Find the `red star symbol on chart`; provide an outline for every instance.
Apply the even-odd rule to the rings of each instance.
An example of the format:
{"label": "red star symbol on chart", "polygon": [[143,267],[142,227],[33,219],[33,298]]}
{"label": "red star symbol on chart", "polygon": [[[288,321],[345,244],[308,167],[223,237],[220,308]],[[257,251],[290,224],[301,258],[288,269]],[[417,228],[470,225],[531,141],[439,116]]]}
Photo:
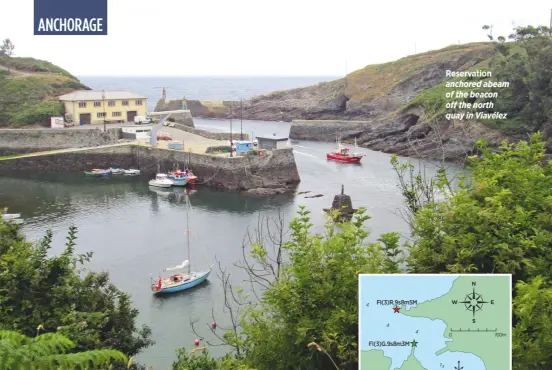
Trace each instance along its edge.
{"label": "red star symbol on chart", "polygon": [[399,313],[400,308],[396,306],[397,307],[393,307],[394,313]]}

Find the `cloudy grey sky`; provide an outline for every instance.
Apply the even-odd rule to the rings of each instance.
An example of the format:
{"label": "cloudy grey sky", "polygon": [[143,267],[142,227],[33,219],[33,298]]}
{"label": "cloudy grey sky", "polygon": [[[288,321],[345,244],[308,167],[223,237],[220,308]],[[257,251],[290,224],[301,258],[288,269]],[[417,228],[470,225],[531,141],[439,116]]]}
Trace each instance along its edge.
{"label": "cloudy grey sky", "polygon": [[353,0],[278,0],[108,0],[109,36],[33,36],[33,0],[0,0],[0,38],[10,37],[16,46],[14,51],[17,56],[29,56],[50,61],[77,75],[188,75],[280,75],[342,75],[370,64],[394,60],[404,56],[447,46],[451,44],[487,40],[481,28],[482,24],[493,24],[495,35],[510,33],[513,24],[549,25],[552,2],[543,0],[464,0],[456,3],[439,0],[389,0],[385,1]]}

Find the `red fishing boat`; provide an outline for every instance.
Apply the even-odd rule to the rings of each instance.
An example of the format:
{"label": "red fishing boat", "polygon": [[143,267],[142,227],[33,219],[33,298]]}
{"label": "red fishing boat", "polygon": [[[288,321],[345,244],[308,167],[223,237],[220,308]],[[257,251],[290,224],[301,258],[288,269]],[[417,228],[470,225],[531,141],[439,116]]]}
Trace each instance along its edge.
{"label": "red fishing boat", "polygon": [[169,172],[169,176],[185,177],[188,179],[188,183],[191,184],[195,184],[197,180],[197,176],[196,176],[191,172],[193,171],[188,171],[186,174],[186,171],[177,170],[173,172]]}
{"label": "red fishing boat", "polygon": [[[333,152],[327,153],[327,160],[333,160],[341,162],[350,163],[360,163],[361,159],[365,156],[365,154],[359,153],[351,153],[349,148],[345,148],[341,145],[338,140],[338,146]],[[356,144],[356,137],[355,142]]]}

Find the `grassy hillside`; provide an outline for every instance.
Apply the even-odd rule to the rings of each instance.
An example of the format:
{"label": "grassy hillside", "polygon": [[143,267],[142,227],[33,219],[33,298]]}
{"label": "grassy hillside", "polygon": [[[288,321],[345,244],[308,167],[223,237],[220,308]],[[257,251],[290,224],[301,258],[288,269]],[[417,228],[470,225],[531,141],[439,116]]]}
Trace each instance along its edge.
{"label": "grassy hillside", "polygon": [[[359,102],[366,102],[392,93],[394,89],[400,89],[418,77],[428,81],[435,77],[445,80],[444,69],[449,69],[459,71],[467,70],[475,67],[480,68],[488,67],[489,59],[497,52],[491,42],[454,45],[441,49],[408,56],[392,62],[367,66],[348,75],[346,94],[350,101]],[[434,76],[437,72],[440,76]]]}
{"label": "grassy hillside", "polygon": [[[491,42],[454,45],[441,49],[408,56],[395,61],[367,66],[349,74],[344,78],[307,87],[278,91],[255,97],[244,103],[244,118],[264,120],[360,120],[373,121],[384,117],[405,107],[420,93],[440,84],[446,80],[445,70],[464,71],[476,68],[486,68],[497,51]],[[194,116],[211,117],[229,117],[231,105],[235,113],[240,102],[226,102],[222,105],[213,106],[212,102],[198,101],[188,105]]]}
{"label": "grassy hillside", "polygon": [[77,90],[88,89],[75,77],[63,69],[46,61],[29,58],[20,58],[0,56],[0,127],[17,127],[36,124],[47,124],[49,117],[63,114],[62,104],[57,100],[57,96]]}

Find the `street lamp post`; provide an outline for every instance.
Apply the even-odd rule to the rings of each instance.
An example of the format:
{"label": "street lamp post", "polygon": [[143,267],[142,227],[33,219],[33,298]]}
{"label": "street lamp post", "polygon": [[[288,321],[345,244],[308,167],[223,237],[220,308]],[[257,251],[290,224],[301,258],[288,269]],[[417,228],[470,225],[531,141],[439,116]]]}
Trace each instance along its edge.
{"label": "street lamp post", "polygon": [[232,106],[230,106],[230,142],[231,146],[230,151],[230,157],[233,157],[233,142],[232,125]]}
{"label": "street lamp post", "polygon": [[243,140],[243,97],[240,102],[240,140],[244,141]]}
{"label": "street lamp post", "polygon": [[104,132],[106,132],[106,119],[105,102],[105,90],[103,90],[102,93],[103,112],[104,128]]}

